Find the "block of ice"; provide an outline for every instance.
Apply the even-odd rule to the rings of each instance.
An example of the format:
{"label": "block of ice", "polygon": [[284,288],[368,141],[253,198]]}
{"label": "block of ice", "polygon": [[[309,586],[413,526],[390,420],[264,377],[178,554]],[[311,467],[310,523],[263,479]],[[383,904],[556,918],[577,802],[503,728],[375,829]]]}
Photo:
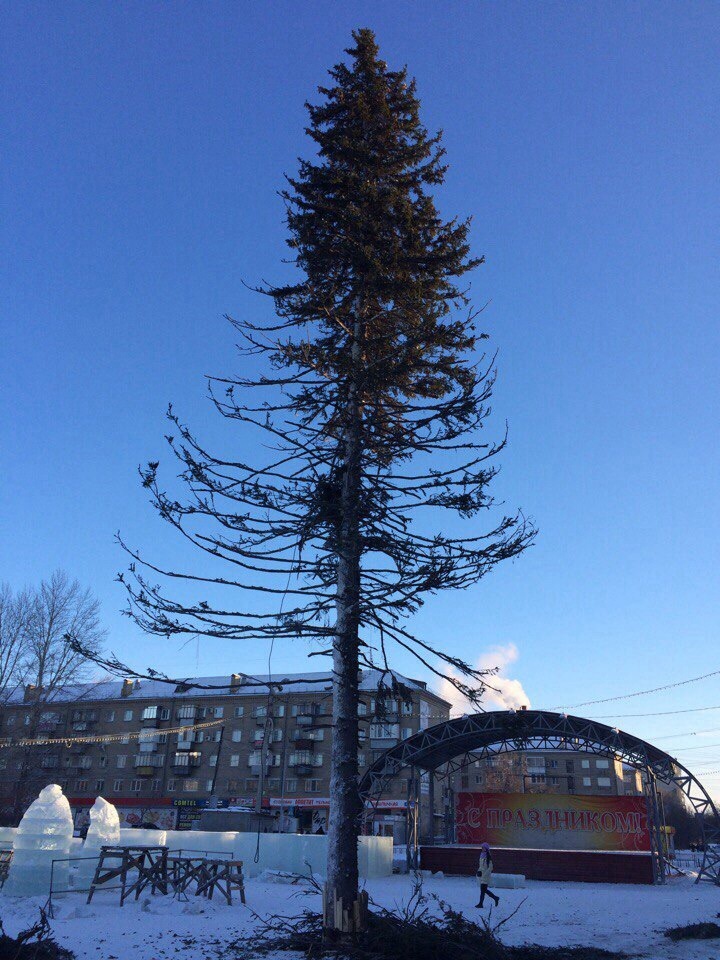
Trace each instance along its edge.
{"label": "block of ice", "polygon": [[120,822],[116,807],[101,797],[97,797],[95,802],[90,811],[90,821],[85,841],[81,849],[72,855],[81,858],[77,864],[74,886],[79,889],[87,889],[92,881],[100,851],[101,845],[117,845],[120,840]]}
{"label": "block of ice", "polygon": [[120,837],[120,824],[118,812],[115,806],[101,797],[97,797],[95,802],[90,811],[90,821],[84,846],[97,846],[115,844],[119,843]]}
{"label": "block of ice", "polygon": [[[73,835],[73,821],[70,806],[59,785],[52,784],[44,788],[23,816],[14,839],[14,856],[3,892],[7,896],[30,896],[49,894],[52,861],[68,857]],[[55,887],[67,887],[67,863],[54,865]]]}

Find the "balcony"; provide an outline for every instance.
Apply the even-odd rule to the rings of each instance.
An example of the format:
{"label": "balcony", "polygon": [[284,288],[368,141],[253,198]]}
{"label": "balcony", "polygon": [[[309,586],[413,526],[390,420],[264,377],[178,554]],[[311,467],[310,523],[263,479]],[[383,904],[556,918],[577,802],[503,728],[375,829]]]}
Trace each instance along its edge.
{"label": "balcony", "polygon": [[201,754],[189,752],[187,753],[176,753],[173,758],[172,763],[173,767],[179,771],[191,769],[197,766],[201,763]]}
{"label": "balcony", "polygon": [[309,714],[298,714],[296,718],[296,722],[298,726],[305,727],[309,727],[315,725],[317,721],[317,714],[307,713]]}
{"label": "balcony", "polygon": [[153,707],[144,709],[141,715],[141,724],[144,729],[157,727],[159,720],[159,708]]}
{"label": "balcony", "polygon": [[311,764],[294,764],[294,772],[299,776],[310,776],[314,773],[314,768]]}
{"label": "balcony", "polygon": [[311,751],[315,746],[315,741],[311,738],[307,737],[295,736],[293,739],[293,745],[300,751],[307,750]]}
{"label": "balcony", "polygon": [[149,766],[140,766],[136,767],[134,771],[136,776],[141,777],[153,777],[156,773],[156,768]]}

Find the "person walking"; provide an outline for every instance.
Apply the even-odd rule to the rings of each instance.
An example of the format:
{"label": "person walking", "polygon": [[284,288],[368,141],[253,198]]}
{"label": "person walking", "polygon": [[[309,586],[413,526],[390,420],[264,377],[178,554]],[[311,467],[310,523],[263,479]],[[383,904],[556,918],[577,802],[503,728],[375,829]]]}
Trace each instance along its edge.
{"label": "person walking", "polygon": [[483,843],[481,846],[480,856],[477,873],[480,885],[480,899],[476,907],[481,908],[483,907],[486,894],[493,900],[496,906],[499,904],[499,897],[488,889],[492,877],[493,865],[489,844]]}

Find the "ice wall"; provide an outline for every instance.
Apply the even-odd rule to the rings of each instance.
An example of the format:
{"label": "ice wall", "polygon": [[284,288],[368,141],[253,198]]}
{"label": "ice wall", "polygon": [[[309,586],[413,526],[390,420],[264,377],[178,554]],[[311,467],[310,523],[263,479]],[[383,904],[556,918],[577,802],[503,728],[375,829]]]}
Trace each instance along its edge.
{"label": "ice wall", "polygon": [[[26,896],[45,895],[49,894],[52,863],[53,859],[68,858],[73,834],[73,821],[70,806],[59,785],[53,784],[44,788],[37,799],[32,803],[21,820],[14,839],[14,856],[3,892],[6,896]],[[57,864],[55,868],[55,884],[59,887],[67,888],[68,864]]]}
{"label": "ice wall", "polygon": [[[260,833],[258,850],[258,834],[251,832],[193,831],[166,831],[165,842],[172,851],[181,848],[185,850],[207,851],[210,856],[232,856],[243,861],[243,871],[247,879],[256,876],[266,869],[305,874],[309,872],[308,863],[314,874],[324,875],[327,857],[328,839],[326,835],[313,835]],[[362,836],[359,840],[358,852],[360,878],[371,879],[392,874],[393,864],[393,838]],[[256,852],[259,856],[255,864]]]}

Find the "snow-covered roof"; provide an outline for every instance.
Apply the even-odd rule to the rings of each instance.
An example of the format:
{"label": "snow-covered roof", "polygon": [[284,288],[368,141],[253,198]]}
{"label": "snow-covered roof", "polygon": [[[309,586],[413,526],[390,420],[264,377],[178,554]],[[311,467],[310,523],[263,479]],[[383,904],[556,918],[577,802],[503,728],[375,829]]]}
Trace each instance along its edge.
{"label": "snow-covered roof", "polygon": [[[139,680],[127,681],[109,678],[59,688],[48,700],[57,703],[84,701],[88,702],[117,700],[127,702],[165,699],[169,697],[195,699],[202,697],[244,697],[266,695],[270,681],[285,694],[301,694],[331,692],[333,674],[327,671],[297,674],[247,675],[235,673],[232,684],[230,675],[183,678],[182,684],[158,680]],[[381,680],[389,687],[392,681],[387,672],[378,670],[361,670],[360,690],[369,693],[376,691]],[[411,679],[394,672],[397,681],[411,689],[424,691],[438,699],[423,681]],[[18,687],[4,699],[7,704],[21,704],[26,701],[24,687]],[[124,683],[128,685],[123,696]]]}

